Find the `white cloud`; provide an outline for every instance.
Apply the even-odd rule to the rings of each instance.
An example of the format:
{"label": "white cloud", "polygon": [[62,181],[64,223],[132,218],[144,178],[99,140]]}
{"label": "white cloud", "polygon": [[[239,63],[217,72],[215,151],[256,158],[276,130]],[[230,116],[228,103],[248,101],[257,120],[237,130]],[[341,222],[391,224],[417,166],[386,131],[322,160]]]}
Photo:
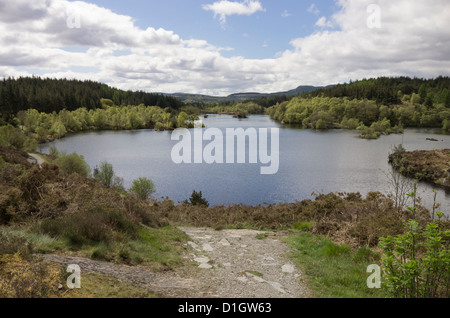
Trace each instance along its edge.
{"label": "white cloud", "polygon": [[245,0],[242,2],[231,1],[225,0],[221,0],[210,4],[205,4],[201,7],[205,10],[214,12],[214,17],[220,16],[221,23],[226,23],[226,16],[237,15],[251,15],[259,11],[265,11],[265,10],[259,0]]}
{"label": "white cloud", "polygon": [[311,4],[309,8],[307,10],[308,12],[313,13],[317,15],[320,13],[320,10],[318,9],[314,3],[312,4]]}
{"label": "white cloud", "polygon": [[315,25],[320,27],[327,28],[333,27],[333,23],[330,21],[328,21],[326,17],[321,17],[316,23]]}
{"label": "white cloud", "polygon": [[[331,17],[322,22],[332,21],[335,28],[319,30],[308,36],[291,40],[291,48],[269,59],[248,59],[238,56],[226,57],[221,54],[232,49],[216,47],[201,39],[183,39],[172,31],[152,28],[140,29],[131,17],[116,14],[107,9],[83,2],[71,2],[63,0],[34,0],[33,5],[25,6],[30,2],[23,0],[0,0],[0,77],[32,75],[33,70],[46,77],[91,79],[124,89],[171,93],[178,92],[225,95],[243,91],[273,92],[291,89],[301,84],[324,85],[336,83],[349,78],[356,79],[367,77],[404,75],[421,77],[450,76],[450,5],[447,0],[420,1],[404,0],[377,0],[381,10],[381,29],[371,29],[367,27],[367,7],[374,0],[338,0],[339,10]],[[80,29],[69,29],[66,23],[69,12],[80,12]]]}
{"label": "white cloud", "polygon": [[284,18],[286,18],[292,16],[292,14],[287,11],[289,10],[284,10],[284,11],[281,16]]}

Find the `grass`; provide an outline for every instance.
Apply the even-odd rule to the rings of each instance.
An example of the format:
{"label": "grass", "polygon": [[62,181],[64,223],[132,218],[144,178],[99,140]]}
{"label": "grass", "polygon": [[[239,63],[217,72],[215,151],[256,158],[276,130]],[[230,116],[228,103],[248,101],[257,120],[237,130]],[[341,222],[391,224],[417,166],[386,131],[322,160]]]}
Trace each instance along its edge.
{"label": "grass", "polygon": [[129,283],[121,282],[114,278],[100,274],[94,273],[85,273],[81,279],[81,288],[71,290],[67,289],[63,291],[61,297],[66,298],[87,298],[91,299],[108,298],[157,298],[157,295],[151,292],[133,285]]}
{"label": "grass", "polygon": [[183,260],[181,254],[183,248],[183,243],[187,241],[188,237],[185,233],[174,227],[169,226],[156,229],[150,228],[142,225],[139,230],[139,235],[137,239],[107,243],[101,242],[83,246],[79,252],[82,256],[94,259],[131,265],[144,265],[155,271],[161,271],[170,270],[183,264]]}
{"label": "grass", "polygon": [[262,278],[264,275],[261,273],[257,271],[250,270],[247,270],[243,273],[248,273],[255,276]]}
{"label": "grass", "polygon": [[181,254],[183,248],[183,244],[188,240],[188,236],[183,232],[175,227],[168,226],[156,229],[140,225],[137,239],[125,239],[121,241],[107,242],[94,242],[80,246],[75,248],[69,239],[65,238],[55,238],[45,234],[35,232],[28,228],[0,227],[0,233],[10,237],[22,238],[31,244],[34,253],[41,254],[61,253],[117,263],[123,263],[131,265],[142,265],[149,266],[150,269],[158,271],[163,270],[169,270],[184,263]]}
{"label": "grass", "polygon": [[25,240],[31,244],[33,248],[33,253],[45,254],[53,252],[60,251],[67,249],[68,244],[68,240],[63,239],[59,239],[53,238],[46,234],[35,233],[24,227],[19,228],[15,227],[0,227],[0,234],[11,237],[16,238],[21,238]]}
{"label": "grass", "polygon": [[369,289],[367,286],[367,279],[371,273],[367,273],[367,266],[371,264],[375,264],[379,263],[379,255],[371,249],[364,247],[355,251],[346,245],[339,245],[322,236],[316,236],[310,233],[302,232],[286,238],[288,244],[293,248],[292,255],[294,259],[302,269],[307,277],[307,284],[311,288],[314,298],[383,298],[387,296],[382,289]]}
{"label": "grass", "polygon": [[[10,272],[17,268],[19,273],[23,272],[20,268],[31,268],[40,264],[36,259],[28,257],[24,258],[14,253],[24,250],[23,245],[30,246],[32,253],[52,253],[78,256],[132,265],[141,264],[154,271],[169,270],[184,263],[181,254],[183,244],[187,239],[187,235],[183,232],[174,227],[166,227],[155,229],[144,226],[139,227],[139,237],[134,240],[108,243],[104,242],[82,245],[80,249],[74,250],[70,240],[53,238],[45,234],[36,233],[26,227],[18,228],[2,226],[0,230],[0,238],[7,241],[2,242],[3,256],[9,263],[1,262]],[[53,279],[51,283],[43,295],[42,288],[33,287],[37,297],[45,297],[78,298],[156,298],[158,295],[128,283],[120,282],[115,278],[95,273],[87,273],[82,275],[82,289],[68,290],[65,285],[64,277],[59,277],[59,272],[64,271],[60,265],[52,264],[53,267],[59,266],[61,270],[53,270],[52,275],[44,279]],[[32,272],[21,275],[23,279],[18,282],[24,286]],[[56,290],[57,280],[65,287],[61,290]],[[0,296],[4,286],[0,285]],[[11,281],[17,285],[17,280]],[[23,290],[19,285],[17,290]],[[3,242],[9,246],[4,246]]]}

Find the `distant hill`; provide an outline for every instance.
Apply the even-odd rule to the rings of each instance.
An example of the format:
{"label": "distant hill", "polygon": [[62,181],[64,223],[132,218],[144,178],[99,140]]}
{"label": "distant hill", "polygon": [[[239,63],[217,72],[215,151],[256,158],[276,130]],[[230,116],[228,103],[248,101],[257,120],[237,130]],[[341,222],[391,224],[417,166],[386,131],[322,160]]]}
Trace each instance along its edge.
{"label": "distant hill", "polygon": [[330,88],[335,85],[331,85],[323,87],[309,86],[300,86],[295,89],[287,91],[282,92],[270,93],[260,93],[254,92],[240,93],[232,94],[228,96],[224,97],[210,96],[206,95],[190,94],[181,93],[169,94],[165,94],[174,97],[183,102],[188,103],[198,103],[196,102],[210,103],[243,102],[249,100],[257,99],[265,97],[285,96],[289,97],[296,96],[300,94],[305,93],[312,92],[317,90]]}

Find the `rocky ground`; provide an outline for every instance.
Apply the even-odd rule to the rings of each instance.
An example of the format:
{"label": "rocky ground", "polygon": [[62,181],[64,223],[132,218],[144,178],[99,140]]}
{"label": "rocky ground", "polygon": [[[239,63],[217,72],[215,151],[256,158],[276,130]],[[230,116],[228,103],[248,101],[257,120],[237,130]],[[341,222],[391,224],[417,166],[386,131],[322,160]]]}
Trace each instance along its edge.
{"label": "rocky ground", "polygon": [[279,239],[282,234],[243,230],[229,230],[217,231],[205,228],[181,228],[192,238],[187,244],[187,254],[183,256],[188,260],[188,264],[175,272],[155,273],[148,271],[145,267],[120,265],[76,257],[64,257],[53,255],[44,255],[45,259],[66,265],[75,264],[80,266],[82,273],[93,272],[104,274],[125,282],[129,282],[156,293],[162,297],[177,298],[299,298],[308,297],[309,292],[302,281],[302,274],[289,259],[289,247]]}
{"label": "rocky ground", "polygon": [[195,228],[181,228],[193,239],[189,243],[192,248],[192,252],[185,256],[197,263],[199,270],[192,276],[202,284],[205,290],[212,290],[217,297],[246,298],[293,298],[308,297],[308,292],[302,283],[302,274],[289,259],[289,247],[274,233],[261,232],[249,230],[230,230],[216,231],[211,229]]}

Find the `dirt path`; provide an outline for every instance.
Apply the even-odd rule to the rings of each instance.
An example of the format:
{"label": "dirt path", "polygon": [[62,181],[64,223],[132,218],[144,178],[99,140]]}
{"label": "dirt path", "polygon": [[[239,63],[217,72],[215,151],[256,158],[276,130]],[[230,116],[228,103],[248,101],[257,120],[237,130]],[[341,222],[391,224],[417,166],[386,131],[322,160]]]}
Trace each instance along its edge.
{"label": "dirt path", "polygon": [[80,266],[82,273],[95,272],[114,277],[121,281],[129,282],[158,294],[162,297],[177,298],[299,298],[308,296],[308,292],[301,282],[302,274],[293,264],[288,257],[289,247],[274,234],[267,237],[267,233],[247,230],[232,230],[216,231],[211,229],[189,228],[180,228],[189,235],[191,239],[187,244],[191,247],[184,257],[193,262],[176,272],[158,273],[150,272],[144,267],[119,265],[82,258],[70,257],[62,257],[54,255],[43,255],[45,259],[67,265],[76,264]]}
{"label": "dirt path", "polygon": [[220,298],[228,297],[235,298],[300,298],[308,296],[308,291],[302,283],[302,274],[294,265],[288,257],[289,247],[274,234],[269,236],[267,232],[262,232],[247,230],[229,230],[217,231],[210,229],[188,228],[181,228],[193,239],[189,243],[194,251],[188,257],[198,264],[199,271],[194,274],[195,279],[201,282],[204,289],[212,290]]}
{"label": "dirt path", "polygon": [[29,153],[29,155],[31,158],[29,160],[30,163],[40,165],[38,166],[42,166],[45,162],[40,155],[36,154]]}

